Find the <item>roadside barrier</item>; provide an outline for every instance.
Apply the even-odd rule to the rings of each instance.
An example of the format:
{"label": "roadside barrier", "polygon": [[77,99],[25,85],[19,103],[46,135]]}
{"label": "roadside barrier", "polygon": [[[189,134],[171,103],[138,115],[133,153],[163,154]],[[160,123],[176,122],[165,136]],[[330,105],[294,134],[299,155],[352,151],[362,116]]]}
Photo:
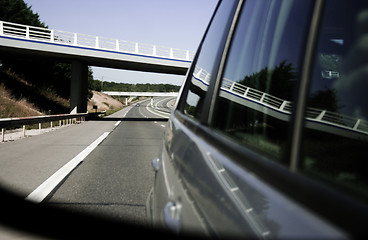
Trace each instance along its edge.
{"label": "roadside barrier", "polygon": [[95,113],[88,113],[66,114],[53,115],[41,116],[28,117],[10,118],[4,118],[0,119],[0,125],[1,131],[0,142],[4,142],[5,138],[6,129],[23,128],[22,136],[25,137],[26,135],[26,126],[31,125],[38,124],[39,130],[41,133],[42,123],[50,122],[50,127],[53,128],[53,122],[58,121],[58,126],[67,125],[75,123],[80,123],[86,120],[86,119],[95,118],[101,115],[106,113],[104,112],[97,112]]}

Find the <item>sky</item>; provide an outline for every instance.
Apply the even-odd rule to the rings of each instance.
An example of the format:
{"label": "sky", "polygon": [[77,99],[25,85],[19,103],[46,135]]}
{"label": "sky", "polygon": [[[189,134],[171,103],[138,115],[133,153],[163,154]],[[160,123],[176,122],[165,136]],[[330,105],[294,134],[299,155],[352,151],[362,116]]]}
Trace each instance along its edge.
{"label": "sky", "polygon": [[[193,51],[195,52],[197,48],[217,4],[217,0],[23,0],[31,7],[32,11],[39,14],[40,20],[46,24],[50,29],[54,29],[116,39],[156,45]],[[96,67],[92,67],[93,74],[95,79],[106,81],[129,83],[166,83],[180,85],[184,81],[184,76],[171,75],[167,74],[146,73]]]}

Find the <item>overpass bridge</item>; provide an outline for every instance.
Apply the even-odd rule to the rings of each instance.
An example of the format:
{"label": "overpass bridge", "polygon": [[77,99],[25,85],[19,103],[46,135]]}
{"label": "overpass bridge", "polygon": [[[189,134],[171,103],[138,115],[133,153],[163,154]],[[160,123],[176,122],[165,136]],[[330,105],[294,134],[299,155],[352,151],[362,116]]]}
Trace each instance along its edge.
{"label": "overpass bridge", "polygon": [[184,75],[189,67],[194,54],[191,51],[145,44],[101,37],[52,29],[42,28],[1,21],[0,22],[0,52],[3,56],[7,54],[33,57],[38,56],[49,58],[55,58],[64,61],[72,62],[71,98],[71,109],[75,112],[86,112],[86,105],[88,70],[88,66],[95,66],[119,69],[171,74]]}
{"label": "overpass bridge", "polygon": [[139,96],[148,97],[176,97],[178,96],[178,92],[127,92],[109,91],[105,91],[102,93],[104,93],[111,96],[126,96],[141,97]]}
{"label": "overpass bridge", "polygon": [[105,91],[102,93],[104,93],[111,96],[125,96],[125,102],[126,106],[128,104],[128,100],[127,97],[151,97],[151,105],[153,105],[153,101],[152,98],[155,97],[177,97],[179,93],[177,92],[127,92],[109,91]]}

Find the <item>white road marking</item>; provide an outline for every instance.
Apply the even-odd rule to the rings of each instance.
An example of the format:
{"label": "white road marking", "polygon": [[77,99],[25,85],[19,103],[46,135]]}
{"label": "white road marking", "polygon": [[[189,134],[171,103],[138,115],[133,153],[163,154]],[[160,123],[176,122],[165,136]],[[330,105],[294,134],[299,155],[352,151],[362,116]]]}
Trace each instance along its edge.
{"label": "white road marking", "polygon": [[42,202],[69,173],[75,168],[105,139],[111,132],[105,132],[97,139],[81,152],[51,176],[24,199],[38,203]]}
{"label": "white road marking", "polygon": [[[132,108],[131,107],[127,109],[127,110],[121,118],[121,119],[125,118],[127,114]],[[114,125],[114,129],[115,128],[120,124],[122,120],[117,121]]]}
{"label": "white road marking", "polygon": [[[170,114],[169,113],[165,113],[161,112],[160,113],[156,110],[154,110],[154,106],[151,105],[152,104],[147,104],[146,109],[148,111],[151,113],[164,118],[169,118],[170,116]],[[150,105],[152,107],[152,111],[150,108]],[[157,107],[157,103],[155,106]]]}

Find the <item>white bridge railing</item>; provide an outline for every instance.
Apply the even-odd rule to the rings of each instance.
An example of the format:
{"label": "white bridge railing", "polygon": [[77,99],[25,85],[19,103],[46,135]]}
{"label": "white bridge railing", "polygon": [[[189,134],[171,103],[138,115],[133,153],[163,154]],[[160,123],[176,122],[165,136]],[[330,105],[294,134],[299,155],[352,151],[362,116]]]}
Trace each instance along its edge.
{"label": "white bridge railing", "polygon": [[160,57],[178,60],[192,61],[194,54],[192,51],[185,50],[165,47],[121,40],[102,37],[64,31],[31,26],[1,21],[0,22],[0,36],[6,36],[24,39],[34,40],[53,43],[92,48],[95,49],[107,50],[119,52],[143,55],[147,56]]}
{"label": "white bridge railing", "polygon": [[[290,115],[292,110],[292,102],[278,98],[278,97],[268,94],[253,88],[251,88],[237,82],[224,78],[222,81],[221,90],[230,92],[234,95],[257,103],[261,105],[277,111],[281,113]],[[315,108],[308,107],[306,111],[306,119],[321,124],[337,127],[368,136],[368,121],[337,113]],[[193,75],[197,79],[201,80],[204,84],[209,85],[210,74],[200,67],[196,66]]]}

